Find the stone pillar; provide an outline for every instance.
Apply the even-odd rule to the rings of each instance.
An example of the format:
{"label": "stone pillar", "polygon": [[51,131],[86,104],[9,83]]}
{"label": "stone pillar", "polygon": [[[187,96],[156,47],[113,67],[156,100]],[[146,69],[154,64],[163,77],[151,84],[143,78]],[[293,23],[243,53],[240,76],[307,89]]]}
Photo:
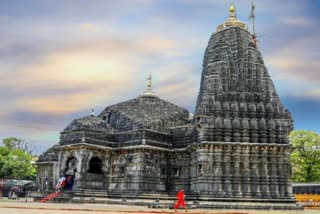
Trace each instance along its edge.
{"label": "stone pillar", "polygon": [[215,162],[214,179],[214,193],[217,197],[221,197],[223,193],[222,190],[222,146],[220,145],[215,145]]}
{"label": "stone pillar", "polygon": [[278,180],[279,186],[278,184],[279,191],[279,195],[280,197],[284,197],[285,195],[285,188],[286,190],[285,183],[285,176],[284,178],[285,171],[284,173],[285,165],[283,159],[283,147],[278,147],[278,152],[277,158],[278,166],[277,170],[278,174]]}
{"label": "stone pillar", "polygon": [[233,188],[232,187],[233,196],[242,197],[241,185],[242,181],[241,183],[240,165],[241,159],[240,160],[241,152],[241,147],[240,145],[236,145],[234,151],[233,149],[234,155],[234,160],[233,164],[234,170],[232,182]]}
{"label": "stone pillar", "polygon": [[281,187],[281,196],[284,197],[292,197],[292,190],[290,180],[291,169],[290,162],[289,157],[290,159],[290,148],[288,147],[281,147],[281,151],[280,149],[281,154],[278,156],[281,156],[281,160],[280,158],[282,169],[281,173],[279,175]]}
{"label": "stone pillar", "polygon": [[243,157],[243,169],[241,172],[242,176],[242,180],[241,191],[244,197],[248,197],[251,196],[251,188],[250,181],[251,183],[250,176],[251,172],[250,163],[250,146],[244,146],[242,147],[243,151],[242,153]]}
{"label": "stone pillar", "polygon": [[212,182],[213,181],[210,185],[209,192],[210,190],[210,195],[215,194],[214,189],[214,174],[216,166],[215,162],[214,145],[210,145],[209,148],[208,158],[209,170],[208,174],[211,178]]}
{"label": "stone pillar", "polygon": [[261,162],[260,175],[261,195],[263,198],[267,198],[270,196],[268,176],[268,167],[267,158],[268,148],[266,147],[261,147],[261,154],[260,158]]}
{"label": "stone pillar", "polygon": [[290,153],[292,150],[292,148],[290,147],[286,147],[285,150],[285,154],[284,158],[285,156],[286,170],[286,196],[291,198],[292,197],[293,197],[292,187],[291,180],[291,178],[290,180],[292,174],[291,172],[292,168],[291,170],[290,157]]}
{"label": "stone pillar", "polygon": [[271,197],[274,198],[278,198],[279,196],[278,179],[277,180],[278,173],[277,175],[278,170],[277,161],[277,148],[278,147],[274,146],[270,149],[270,160],[271,164],[270,169],[271,172],[270,173],[269,179],[270,183],[270,187]]}
{"label": "stone pillar", "polygon": [[224,194],[226,197],[230,197],[232,193],[231,190],[231,182],[230,165],[230,156],[232,151],[231,148],[233,148],[229,145],[228,145],[224,147],[224,159],[223,157],[224,171],[223,177],[224,183],[223,181],[224,185],[223,186]]}
{"label": "stone pillar", "polygon": [[259,146],[252,146],[251,149],[251,160],[252,158],[251,165],[251,190],[252,196],[256,197],[260,197],[260,188],[259,171]]}

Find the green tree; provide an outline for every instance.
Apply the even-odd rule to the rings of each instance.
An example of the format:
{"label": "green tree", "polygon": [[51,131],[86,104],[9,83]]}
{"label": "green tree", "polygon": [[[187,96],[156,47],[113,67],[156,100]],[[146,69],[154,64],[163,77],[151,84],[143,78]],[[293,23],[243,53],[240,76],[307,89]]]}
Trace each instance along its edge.
{"label": "green tree", "polygon": [[291,160],[293,172],[292,180],[295,182],[311,182],[320,181],[320,135],[312,131],[299,130],[290,132],[290,138],[291,142],[294,147],[294,151],[291,154]]}
{"label": "green tree", "polygon": [[[5,138],[7,139],[3,139],[3,146],[0,146],[0,178],[6,177],[7,178],[30,179],[34,179],[36,175],[36,169],[34,165],[32,163],[33,156],[29,152],[25,151],[17,146],[18,145],[13,142],[18,142],[12,139],[14,138]],[[14,139],[16,139],[21,142],[21,140],[16,138]]]}

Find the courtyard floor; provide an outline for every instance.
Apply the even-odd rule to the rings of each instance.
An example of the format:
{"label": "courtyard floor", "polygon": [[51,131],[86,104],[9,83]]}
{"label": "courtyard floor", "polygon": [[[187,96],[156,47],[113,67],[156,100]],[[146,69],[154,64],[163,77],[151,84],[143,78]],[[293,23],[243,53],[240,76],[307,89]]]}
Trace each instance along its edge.
{"label": "courtyard floor", "polygon": [[[123,205],[99,204],[77,204],[49,203],[42,203],[19,201],[10,201],[0,200],[0,213],[3,214],[70,214],[92,214],[96,213],[117,214],[122,214],[126,213],[135,214],[156,214],[175,213],[174,210],[166,209],[150,209],[146,207],[139,206]],[[272,211],[250,210],[220,210],[190,209],[187,213],[198,214],[320,214],[320,209],[306,209],[303,211],[287,211],[281,210],[277,211],[271,210]],[[178,210],[177,214],[178,213],[185,213],[185,210]]]}

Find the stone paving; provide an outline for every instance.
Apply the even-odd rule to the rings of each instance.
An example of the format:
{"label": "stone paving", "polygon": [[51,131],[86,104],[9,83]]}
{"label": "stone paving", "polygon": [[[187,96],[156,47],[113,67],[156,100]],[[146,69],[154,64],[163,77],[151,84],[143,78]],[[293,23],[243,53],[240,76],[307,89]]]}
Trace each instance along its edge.
{"label": "stone paving", "polygon": [[[13,202],[0,201],[0,213],[3,214],[67,214],[91,214],[96,213],[119,214],[127,213],[134,214],[154,214],[159,213],[163,214],[168,213],[175,213],[174,210],[166,209],[149,209],[146,207],[138,206],[122,205],[100,204],[77,204],[47,203],[23,202],[19,201]],[[271,210],[270,211],[252,210],[211,210],[197,209],[188,210],[188,213],[197,214],[320,214],[320,209],[307,210],[303,211],[289,211],[279,210],[275,211]],[[185,210],[178,210],[177,214],[178,213],[185,213]]]}

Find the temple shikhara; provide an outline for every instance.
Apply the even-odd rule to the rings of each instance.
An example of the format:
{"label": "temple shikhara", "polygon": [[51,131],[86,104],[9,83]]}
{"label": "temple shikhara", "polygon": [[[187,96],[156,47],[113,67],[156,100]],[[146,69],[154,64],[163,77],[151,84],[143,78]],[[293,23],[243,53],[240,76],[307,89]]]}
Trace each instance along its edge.
{"label": "temple shikhara", "polygon": [[235,8],[231,4],[228,19],[213,32],[205,51],[200,85],[194,115],[184,108],[160,98],[153,90],[150,75],[146,91],[127,101],[108,106],[98,116],[93,112],[88,116],[73,120],[61,133],[60,141],[41,156],[37,162],[39,170],[37,180],[40,190],[54,189],[56,180],[63,175],[74,176],[73,192],[98,192],[109,200],[137,201],[143,199],[171,201],[180,188],[184,188],[189,202],[196,201],[198,207],[215,208],[297,209],[292,193],[290,155],[292,148],[287,137],[293,128],[293,121],[290,113],[282,104],[277,94],[272,80],[256,43],[256,35],[248,30],[247,25],[237,19]]}

